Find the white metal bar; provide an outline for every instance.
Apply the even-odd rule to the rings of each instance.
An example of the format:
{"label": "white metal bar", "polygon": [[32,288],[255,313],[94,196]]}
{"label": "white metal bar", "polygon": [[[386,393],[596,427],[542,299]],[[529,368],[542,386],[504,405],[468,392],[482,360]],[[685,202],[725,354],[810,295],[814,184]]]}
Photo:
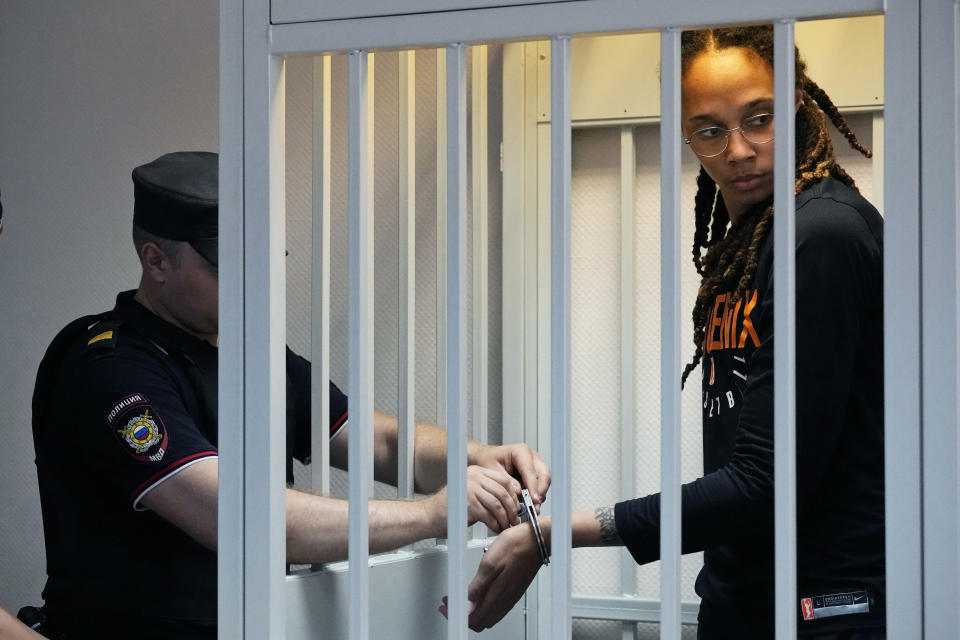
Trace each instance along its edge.
{"label": "white metal bar", "polygon": [[[620,352],[620,499],[625,500],[635,496],[635,423],[636,409],[635,376],[635,237],[634,212],[635,208],[634,187],[636,169],[634,131],[631,126],[620,127],[620,268]],[[636,563],[624,547],[620,552],[620,586],[622,595],[636,595]],[[622,640],[636,640],[636,624],[624,623],[622,630]]]}
{"label": "white metal bar", "polygon": [[571,456],[570,386],[571,382],[570,337],[571,294],[570,265],[571,166],[570,85],[570,37],[562,35],[551,37],[551,288],[551,353],[550,357],[551,381],[551,473],[553,480],[551,488],[553,494],[551,540],[553,562],[551,580],[551,639],[571,638],[570,598],[571,594],[571,486],[570,482]]}
{"label": "white metal bar", "polygon": [[[271,58],[260,74],[265,80],[250,85],[251,73],[247,73],[247,91],[260,96],[261,108],[246,106],[246,154],[244,225],[244,366],[246,415],[244,484],[245,552],[245,635],[252,637],[275,637],[283,634],[283,584],[285,561],[284,431],[285,413],[285,366],[284,357],[285,327],[283,246],[284,242],[283,107],[284,84],[282,59]],[[263,130],[261,141],[250,131],[259,125]],[[269,148],[267,156],[255,153],[258,148]]]}
{"label": "white metal bar", "polygon": [[331,57],[327,55],[313,58],[313,101],[312,242],[311,315],[311,391],[311,463],[312,491],[326,495],[330,492],[329,434],[330,418],[329,414],[330,344],[329,333],[330,311],[330,268],[331,140]]}
{"label": "white metal bar", "polygon": [[463,640],[467,637],[466,552],[467,531],[466,486],[466,403],[467,345],[466,322],[466,261],[468,256],[466,246],[466,147],[466,45],[456,43],[446,47],[446,100],[447,222],[446,226],[447,266],[447,291],[448,313],[446,319],[447,355],[446,394],[448,510],[448,639]]}
{"label": "white metal bar", "polygon": [[[536,153],[530,163],[536,166],[536,175],[529,175],[528,187],[536,195],[528,201],[527,206],[537,211],[537,216],[526,215],[526,253],[529,261],[526,274],[525,292],[526,324],[528,335],[536,339],[527,341],[525,359],[526,378],[524,390],[527,394],[527,443],[535,440],[537,450],[544,459],[553,461],[551,436],[553,416],[551,405],[552,387],[550,383],[553,363],[548,354],[552,353],[552,334],[553,314],[540,312],[550,308],[552,291],[552,229],[551,124],[530,125],[535,132]],[[538,608],[535,631],[528,631],[532,640],[552,639],[552,571],[539,572],[537,580],[536,604]],[[535,64],[540,54],[537,47],[530,43],[526,65]]]}
{"label": "white metal bar", "polygon": [[[540,455],[553,464],[554,456],[552,434],[555,413],[552,409],[553,391],[552,378],[555,362],[552,358],[555,316],[552,312],[551,302],[554,290],[553,226],[554,222],[553,190],[554,178],[552,174],[555,149],[552,139],[552,124],[539,124],[537,117],[537,93],[541,75],[539,65],[540,56],[552,49],[551,42],[527,43],[525,61],[528,71],[526,78],[528,85],[526,116],[530,117],[525,145],[531,151],[526,173],[526,211],[536,210],[536,215],[524,215],[527,225],[525,232],[527,264],[525,272],[525,329],[529,338],[526,345],[524,390],[527,395],[526,442],[535,442]],[[537,592],[538,619],[535,639],[544,640],[553,639],[553,577],[557,572],[552,570],[539,573]],[[558,495],[554,489],[552,503],[559,509]],[[551,309],[551,313],[543,313],[543,309]]]}
{"label": "white metal bar", "polygon": [[675,26],[717,25],[777,20],[785,18],[806,19],[880,13],[884,11],[884,0],[806,0],[802,4],[791,0],[767,0],[760,9],[752,2],[705,3],[700,0],[679,0],[672,2],[650,3],[633,0],[576,0],[576,1],[455,11],[293,24],[276,24],[271,29],[271,45],[275,53],[310,53],[321,49],[325,51],[347,50],[360,46],[395,48],[436,45],[446,38],[467,42],[497,40],[544,39],[558,33],[597,33],[622,31],[634,28],[659,29]]}
{"label": "white metal bar", "polygon": [[398,498],[412,498],[414,494],[414,473],[415,362],[416,291],[415,282],[416,248],[416,78],[416,51],[403,51],[398,53],[399,107],[399,234],[400,249],[399,260],[399,328],[398,459]]}
{"label": "white metal bar", "polygon": [[775,562],[776,640],[791,640],[796,638],[797,611],[796,524],[796,452],[795,429],[796,376],[795,361],[795,159],[795,118],[789,117],[795,110],[795,56],[794,21],[785,20],[775,24],[774,63],[775,113],[787,115],[775,119],[775,176],[774,197],[776,212],[774,219],[774,336],[774,372]]}
{"label": "white metal bar", "polygon": [[[620,597],[581,595],[573,594],[571,601],[571,613],[573,618],[582,619],[613,620],[622,621],[635,629],[636,623],[661,622],[661,600],[648,600],[625,596]],[[683,624],[696,624],[698,619],[699,602],[682,602],[681,607],[681,620]]]}
{"label": "white metal bar", "polygon": [[[532,261],[528,251],[531,233],[528,226],[533,216],[527,214],[529,198],[536,198],[536,188],[529,189],[528,181],[537,181],[536,147],[536,126],[527,126],[536,122],[536,82],[527,82],[527,77],[537,72],[535,59],[525,64],[531,44],[509,43],[503,46],[503,81],[502,110],[504,114],[501,149],[501,170],[503,182],[503,194],[501,222],[503,273],[520,275],[503,279],[501,328],[502,334],[501,366],[502,384],[503,442],[525,441],[537,449],[546,460],[550,457],[545,445],[548,440],[546,432],[536,431],[536,415],[529,417],[533,390],[526,382],[532,368],[525,365],[531,344],[537,345],[536,333],[528,330],[528,317],[533,307],[527,304],[529,275]],[[530,640],[538,640],[540,594],[547,589],[543,586],[548,573],[543,571],[528,589],[525,597],[526,621],[526,637]],[[535,199],[531,209],[537,210]]]}
{"label": "white metal bar", "polygon": [[[525,265],[526,219],[524,201],[525,162],[524,141],[526,107],[524,97],[526,68],[523,62],[526,44],[506,44],[503,48],[502,110],[503,120],[501,151],[502,194],[501,235],[502,273],[507,274],[525,274]],[[525,421],[524,362],[526,335],[524,328],[524,291],[525,275],[502,278],[501,301],[501,358],[502,394],[501,398],[503,442],[523,442]]]}
{"label": "white metal bar", "polygon": [[447,287],[446,283],[447,267],[446,227],[447,223],[447,143],[446,52],[442,48],[437,50],[436,68],[437,78],[436,90],[437,98],[436,154],[437,188],[436,234],[437,258],[436,269],[437,276],[436,296],[436,363],[437,415],[439,420],[446,415],[446,349]]}
{"label": "white metal bar", "polygon": [[487,45],[477,45],[472,48],[472,97],[471,122],[472,152],[473,278],[473,364],[472,368],[473,388],[473,439],[483,443],[488,443],[487,405],[488,397],[488,307],[487,303],[488,287],[488,130]]}
{"label": "white metal bar", "polygon": [[244,403],[236,400],[245,397],[243,360],[244,338],[244,272],[243,265],[244,205],[244,104],[247,97],[244,91],[243,1],[220,2],[219,15],[219,49],[220,53],[219,80],[219,263],[222,269],[219,280],[218,414],[222,424],[230,426],[218,431],[219,472],[218,485],[218,639],[223,640],[244,640],[244,582],[243,575],[245,544],[244,513],[244,475],[243,470],[245,422]]}
{"label": "white metal bar", "polygon": [[960,225],[958,221],[960,202],[960,122],[958,116],[960,73],[960,4],[943,2],[922,2],[920,9],[921,129],[921,191],[923,199],[921,216],[922,296],[922,385],[923,523],[924,637],[941,638],[955,636],[960,628],[960,520],[960,404],[960,276]]}
{"label": "white metal bar", "polygon": [[369,134],[367,56],[366,51],[354,51],[348,55],[348,93],[349,97],[348,144],[349,282],[349,355],[350,441],[348,457],[349,475],[349,556],[350,579],[349,620],[350,637],[359,640],[368,640],[370,626],[368,501],[372,493],[373,371],[373,315],[372,212],[370,208],[368,184],[368,139]]}
{"label": "white metal bar", "polygon": [[896,176],[895,187],[888,181],[883,186],[885,216],[884,277],[884,380],[886,602],[895,604],[895,615],[887,615],[887,637],[892,638],[923,638],[923,630],[922,469],[921,457],[920,270],[920,158],[918,140],[920,109],[919,0],[902,0],[888,4],[885,19],[885,50],[897,54],[885,56],[884,96],[897,96],[885,103],[885,148],[896,151],[884,154],[885,175]]}
{"label": "white metal bar", "polygon": [[376,158],[375,147],[375,68],[376,54],[364,48],[367,52],[367,94],[366,98],[367,110],[367,131],[366,135],[367,147],[366,163],[367,167],[367,203],[371,216],[375,218],[375,162]]}
{"label": "white metal bar", "polygon": [[660,532],[662,617],[660,637],[664,640],[679,640],[681,633],[680,575],[681,567],[681,534],[682,530],[680,456],[681,452],[680,351],[681,332],[680,313],[681,277],[680,273],[681,221],[680,190],[681,186],[680,61],[680,29],[669,28],[661,31],[661,123],[660,128],[661,150],[661,528]]}
{"label": "white metal bar", "polygon": [[285,265],[283,261],[285,200],[284,151],[284,65],[281,57],[270,55],[261,27],[269,21],[265,4],[250,2],[244,4],[244,119],[243,294],[243,328],[244,430],[243,465],[244,551],[243,565],[245,638],[283,637],[284,627],[285,513],[284,479],[285,365],[285,310],[284,299]]}

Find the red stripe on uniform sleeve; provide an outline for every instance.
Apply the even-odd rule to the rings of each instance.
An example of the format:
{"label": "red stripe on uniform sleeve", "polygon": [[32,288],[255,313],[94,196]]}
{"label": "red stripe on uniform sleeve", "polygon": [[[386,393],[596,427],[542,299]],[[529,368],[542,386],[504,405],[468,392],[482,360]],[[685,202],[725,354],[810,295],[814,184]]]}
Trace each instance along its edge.
{"label": "red stripe on uniform sleeve", "polygon": [[152,476],[137,487],[130,498],[132,504],[142,492],[165,476],[176,470],[189,462],[206,457],[218,456],[218,452],[213,450],[209,450],[190,455],[174,462]]}
{"label": "red stripe on uniform sleeve", "polygon": [[348,412],[345,411],[335,423],[331,423],[329,435],[332,438],[346,421],[348,417]]}

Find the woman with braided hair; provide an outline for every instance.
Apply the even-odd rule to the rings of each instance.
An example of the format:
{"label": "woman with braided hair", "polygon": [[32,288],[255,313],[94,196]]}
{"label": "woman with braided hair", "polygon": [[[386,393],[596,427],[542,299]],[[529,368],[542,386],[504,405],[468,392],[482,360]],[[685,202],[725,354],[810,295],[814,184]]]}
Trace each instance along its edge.
{"label": "woman with braided hair", "polygon": [[[693,260],[702,280],[693,309],[695,354],[683,373],[683,382],[702,364],[704,476],[682,487],[682,552],[704,551],[704,565],[695,583],[701,602],[698,631],[700,639],[768,639],[774,636],[773,299],[772,239],[774,152],[773,30],[769,25],[685,32],[682,36],[682,136],[701,164],[695,206]],[[796,366],[798,635],[819,640],[875,640],[884,636],[882,284],[882,219],[876,210],[860,196],[851,177],[837,164],[825,122],[828,117],[854,148],[869,156],[828,97],[808,76],[798,52],[796,62]],[[514,605],[540,566],[535,539],[523,524],[503,531],[486,553],[468,594],[475,605],[469,620],[475,631],[493,625]],[[660,500],[657,494],[573,515],[573,546],[625,545],[639,564],[659,559]],[[543,517],[540,523],[549,545],[550,521]]]}

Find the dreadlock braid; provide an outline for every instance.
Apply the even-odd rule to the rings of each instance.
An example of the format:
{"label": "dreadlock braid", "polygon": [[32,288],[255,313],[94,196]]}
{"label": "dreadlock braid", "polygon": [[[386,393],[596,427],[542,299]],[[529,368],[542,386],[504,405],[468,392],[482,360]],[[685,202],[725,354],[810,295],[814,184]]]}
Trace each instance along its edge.
{"label": "dreadlock braid", "polygon": [[719,197],[719,190],[713,180],[701,166],[697,181],[698,190],[695,201],[695,227],[693,251],[693,262],[698,273],[703,277],[705,265],[705,257],[702,252],[722,239],[726,232],[729,218],[723,199]]}
{"label": "dreadlock braid", "polygon": [[[694,331],[695,354],[682,373],[682,385],[701,361],[704,353],[705,333],[710,306],[719,288],[730,281],[737,282],[731,300],[735,302],[744,296],[756,273],[760,248],[772,225],[773,202],[771,197],[742,213],[732,225],[717,186],[701,166],[695,203],[696,227],[693,246],[693,261],[702,278],[692,315]],[[796,114],[796,163],[795,194],[799,193],[828,176],[832,176],[856,190],[855,182],[836,161],[824,114],[828,115],[835,126],[846,138],[850,146],[869,158],[873,154],[862,145],[826,93],[806,75],[806,66],[796,50],[795,63],[798,89],[803,90],[805,99]],[[704,51],[732,47],[743,47],[753,52],[773,68],[773,31],[771,25],[753,27],[740,27],[684,32],[682,36],[682,68],[684,73],[695,57]],[[711,234],[707,240],[708,226]]]}
{"label": "dreadlock braid", "polygon": [[804,76],[803,81],[803,89],[809,97],[813,99],[824,113],[829,117],[836,128],[844,135],[851,147],[855,149],[868,158],[872,158],[872,151],[861,144],[835,105],[823,89],[808,77]]}
{"label": "dreadlock braid", "polygon": [[701,166],[697,179],[698,188],[695,200],[695,218],[696,222],[693,246],[693,262],[698,274],[704,276],[702,250],[708,248],[708,231],[717,196],[716,184]]}
{"label": "dreadlock braid", "polygon": [[716,244],[724,236],[729,220],[729,216],[723,199],[719,197],[719,190],[717,190],[717,195],[714,206],[713,219],[711,226],[710,235],[711,239],[710,244]]}

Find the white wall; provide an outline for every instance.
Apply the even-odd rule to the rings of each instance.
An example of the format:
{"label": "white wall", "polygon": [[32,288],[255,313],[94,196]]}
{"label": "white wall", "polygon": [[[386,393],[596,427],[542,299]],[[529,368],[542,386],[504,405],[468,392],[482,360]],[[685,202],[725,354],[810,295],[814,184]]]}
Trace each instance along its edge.
{"label": "white wall", "polygon": [[[0,432],[0,605],[8,610],[39,601],[46,572],[30,423],[30,403],[36,369],[48,343],[59,328],[77,316],[110,309],[117,291],[136,287],[139,270],[130,238],[132,215],[131,168],[166,152],[184,149],[217,150],[218,107],[218,24],[216,0],[105,0],[77,2],[50,0],[5,0],[0,3],[0,186],[4,207],[4,232],[0,239],[0,282],[3,335],[0,339]],[[63,422],[65,447],[73,447],[71,406],[58,407]]]}

